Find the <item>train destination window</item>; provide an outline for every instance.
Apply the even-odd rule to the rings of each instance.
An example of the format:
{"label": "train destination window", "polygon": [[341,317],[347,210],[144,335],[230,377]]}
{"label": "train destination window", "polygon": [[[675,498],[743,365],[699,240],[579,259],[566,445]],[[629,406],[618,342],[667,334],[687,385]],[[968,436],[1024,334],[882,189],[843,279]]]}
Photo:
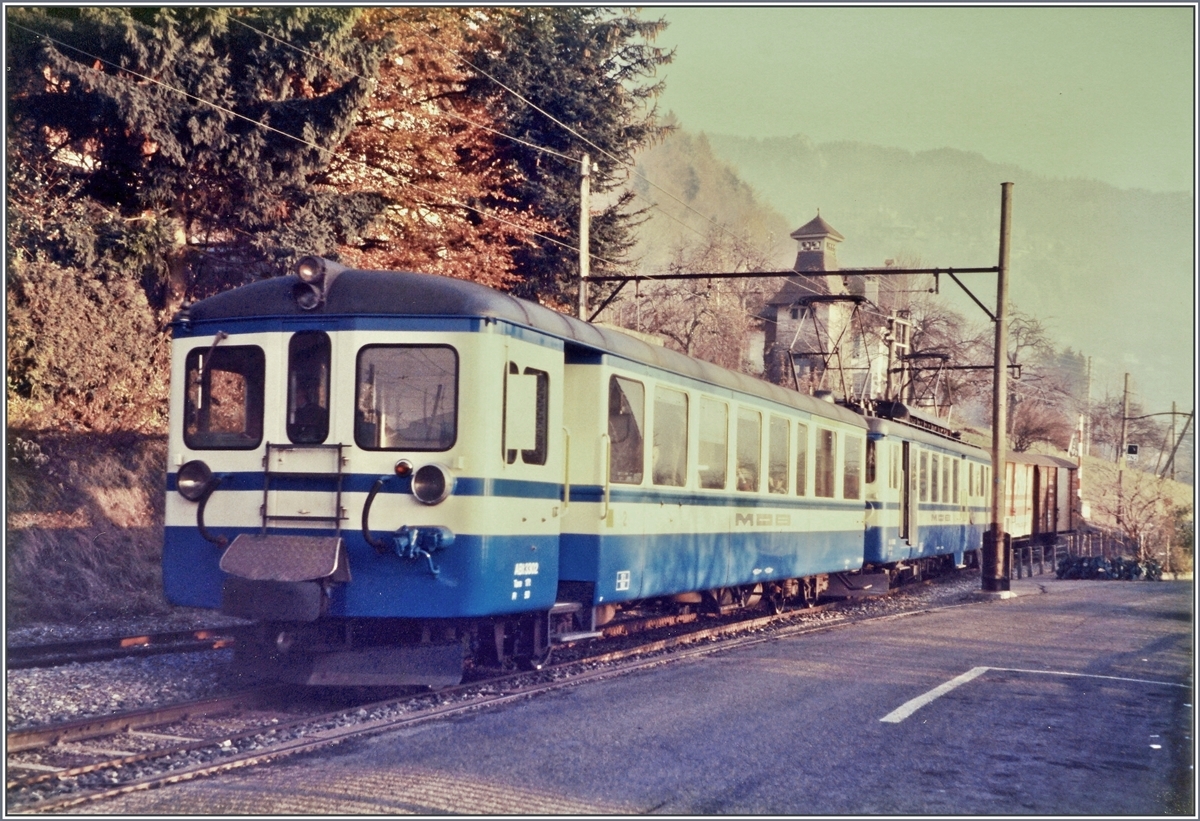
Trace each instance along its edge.
{"label": "train destination window", "polygon": [[728,453],[728,404],[702,396],[700,406],[699,435],[699,466],[701,487],[709,489],[722,489],[726,486]]}
{"label": "train destination window", "polygon": [[817,439],[815,455],[815,493],[816,497],[831,498],[835,497],[835,482],[837,439],[836,432],[827,429],[817,428]]}
{"label": "train destination window", "polygon": [[609,385],[608,433],[610,448],[610,458],[609,469],[612,482],[627,484],[641,484],[644,472],[644,420],[645,388],[641,383],[612,375]]}
{"label": "train destination window", "polygon": [[762,427],[761,416],[759,412],[743,408],[738,409],[737,454],[737,490],[742,491],[757,492],[759,487],[762,441]]}
{"label": "train destination window", "polygon": [[860,436],[846,435],[845,440],[845,449],[843,465],[843,499],[861,499],[862,467],[862,452],[863,440]]}
{"label": "train destination window", "polygon": [[457,353],[452,347],[441,345],[370,345],[359,351],[356,381],[355,441],[362,448],[372,450],[444,451],[453,447],[457,437]]}
{"label": "train destination window", "polygon": [[687,478],[688,425],[688,394],[659,386],[655,388],[652,475],[654,484],[668,486],[685,486]]}
{"label": "train destination window", "polygon": [[786,494],[789,490],[789,467],[788,462],[790,450],[790,425],[787,419],[771,415],[769,424],[768,467],[768,488],[770,493]]}
{"label": "train destination window", "polygon": [[288,439],[294,443],[319,443],[326,440],[329,430],[329,384],[331,349],[329,336],[321,331],[296,332],[289,341],[287,431]]}
{"label": "train destination window", "polygon": [[938,453],[930,455],[931,491],[930,501],[939,503],[940,497],[939,491],[940,485],[940,461]]}
{"label": "train destination window", "polygon": [[929,501],[929,454],[922,450],[919,459],[919,500],[923,502]]}
{"label": "train destination window", "polygon": [[261,442],[263,429],[265,367],[264,351],[256,346],[223,346],[214,345],[193,349],[186,358],[186,382],[184,440],[187,447],[195,449],[254,449]]}
{"label": "train destination window", "polygon": [[807,495],[807,479],[808,445],[809,441],[807,424],[799,423],[797,429],[796,485],[796,495],[801,496]]}

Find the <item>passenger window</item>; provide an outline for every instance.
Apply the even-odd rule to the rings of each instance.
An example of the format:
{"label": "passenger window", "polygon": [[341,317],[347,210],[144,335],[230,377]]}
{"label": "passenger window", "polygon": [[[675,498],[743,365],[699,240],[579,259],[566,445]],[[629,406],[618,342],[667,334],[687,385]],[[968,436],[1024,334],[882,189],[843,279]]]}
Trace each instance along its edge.
{"label": "passenger window", "polygon": [[739,407],[738,416],[737,462],[737,487],[738,491],[757,492],[759,487],[762,441],[761,413]]}
{"label": "passenger window", "polygon": [[688,397],[686,393],[657,386],[655,390],[652,476],[654,484],[668,486],[685,486],[687,478],[688,424]]}
{"label": "passenger window", "polygon": [[826,498],[833,498],[835,494],[836,450],[837,443],[835,431],[817,427],[817,439],[815,457],[815,496]]}
{"label": "passenger window", "polygon": [[355,440],[359,447],[370,450],[444,451],[453,447],[457,436],[457,352],[449,346],[431,345],[371,345],[363,348],[359,353],[356,378]]}
{"label": "passenger window", "polygon": [[713,489],[722,489],[726,486],[728,451],[728,407],[725,402],[702,397],[700,411],[699,444],[700,448],[699,459],[700,483],[702,488]]}
{"label": "passenger window", "polygon": [[185,444],[191,449],[255,449],[262,440],[264,406],[265,354],[258,346],[212,346],[194,349],[187,355],[184,438]]}
{"label": "passenger window", "polygon": [[952,463],[952,495],[951,499],[953,503],[958,504],[960,503],[959,487],[959,460],[955,459]]}
{"label": "passenger window", "polygon": [[796,495],[801,496],[807,495],[807,475],[808,445],[809,441],[807,424],[799,423],[797,429],[796,487]]}
{"label": "passenger window", "polygon": [[935,502],[939,502],[939,489],[941,480],[940,469],[940,460],[937,454],[930,455],[931,491],[931,496],[930,501]]}
{"label": "passenger window", "polygon": [[610,445],[610,477],[613,482],[627,484],[641,484],[644,472],[644,387],[641,383],[612,375],[610,379],[608,425],[608,433]]}
{"label": "passenger window", "polygon": [[331,347],[329,336],[322,331],[294,333],[289,342],[287,434],[291,443],[312,444],[325,442],[329,431],[329,386]]}
{"label": "passenger window", "polygon": [[921,451],[919,461],[919,500],[923,502],[929,501],[929,455],[926,451]]}
{"label": "passenger window", "polygon": [[771,493],[784,494],[788,493],[789,466],[788,462],[790,450],[790,425],[787,419],[773,415],[770,419],[769,432],[769,443],[768,488]]}
{"label": "passenger window", "polygon": [[843,499],[861,499],[862,470],[862,447],[863,439],[857,436],[847,435],[845,439],[845,450],[843,464]]}

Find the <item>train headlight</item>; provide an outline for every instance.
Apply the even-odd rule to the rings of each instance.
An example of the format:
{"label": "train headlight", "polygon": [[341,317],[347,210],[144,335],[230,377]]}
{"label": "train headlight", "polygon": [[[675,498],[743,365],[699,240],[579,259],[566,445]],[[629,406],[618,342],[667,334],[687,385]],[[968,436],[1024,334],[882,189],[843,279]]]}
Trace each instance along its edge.
{"label": "train headlight", "polygon": [[298,280],[293,287],[293,296],[298,306],[303,310],[314,310],[325,302],[332,282],[346,268],[340,264],[315,256],[306,256],[299,261],[295,269]]}
{"label": "train headlight", "polygon": [[417,500],[427,505],[435,505],[445,500],[453,491],[456,480],[447,467],[434,463],[421,466],[413,475],[412,484],[412,493]]}
{"label": "train headlight", "polygon": [[305,283],[319,284],[323,278],[325,273],[325,261],[319,257],[310,256],[302,258],[297,266],[296,273],[300,280]]}
{"label": "train headlight", "polygon": [[206,463],[200,460],[192,460],[181,466],[177,475],[177,490],[188,501],[196,502],[203,498],[213,483],[213,473]]}

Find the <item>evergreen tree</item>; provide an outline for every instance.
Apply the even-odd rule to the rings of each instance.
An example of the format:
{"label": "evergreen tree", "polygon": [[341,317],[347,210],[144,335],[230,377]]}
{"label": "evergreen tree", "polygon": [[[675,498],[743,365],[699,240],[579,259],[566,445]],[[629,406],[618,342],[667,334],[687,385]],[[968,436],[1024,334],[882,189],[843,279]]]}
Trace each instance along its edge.
{"label": "evergreen tree", "polygon": [[[523,281],[513,289],[522,296],[571,305],[577,298],[580,159],[587,152],[598,166],[589,184],[596,203],[591,222],[592,272],[609,273],[612,263],[622,263],[635,242],[633,231],[640,218],[629,191],[617,193],[627,180],[636,152],[667,131],[658,121],[654,100],[663,82],[651,82],[658,67],[669,63],[674,54],[650,44],[666,27],[665,20],[647,21],[601,8],[571,7],[523,7],[493,11],[496,42],[476,53],[472,61],[482,74],[471,84],[472,93],[487,101],[502,132],[525,142],[498,141],[499,158],[518,172],[509,176],[508,193],[554,223],[547,233],[559,242],[538,241],[538,246],[515,251]],[[520,94],[528,103],[505,91],[504,86]],[[546,147],[570,160],[532,146]]]}
{"label": "evergreen tree", "polygon": [[82,183],[80,194],[127,216],[146,214],[175,223],[174,273],[182,279],[184,251],[197,251],[196,273],[211,277],[200,283],[175,282],[176,290],[207,291],[248,275],[268,275],[297,252],[330,250],[366,223],[381,207],[377,195],[338,194],[311,184],[354,122],[356,112],[367,97],[379,50],[353,36],[354,11],[340,8],[103,8],[13,9],[9,11],[10,140],[17,135],[19,153],[42,165],[68,163]]}

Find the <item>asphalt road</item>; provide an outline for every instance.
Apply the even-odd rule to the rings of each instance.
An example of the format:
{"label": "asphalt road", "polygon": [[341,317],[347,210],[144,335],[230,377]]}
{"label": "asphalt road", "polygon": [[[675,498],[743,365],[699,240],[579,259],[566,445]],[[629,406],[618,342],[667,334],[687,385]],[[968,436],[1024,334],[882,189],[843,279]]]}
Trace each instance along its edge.
{"label": "asphalt road", "polygon": [[326,753],[128,796],[83,809],[99,813],[318,814],[340,813],[593,814],[1022,814],[1140,815],[1193,812],[1193,588],[1190,582],[1060,582],[1013,582],[1030,595],[850,626],[673,663],[479,714],[351,743]]}

